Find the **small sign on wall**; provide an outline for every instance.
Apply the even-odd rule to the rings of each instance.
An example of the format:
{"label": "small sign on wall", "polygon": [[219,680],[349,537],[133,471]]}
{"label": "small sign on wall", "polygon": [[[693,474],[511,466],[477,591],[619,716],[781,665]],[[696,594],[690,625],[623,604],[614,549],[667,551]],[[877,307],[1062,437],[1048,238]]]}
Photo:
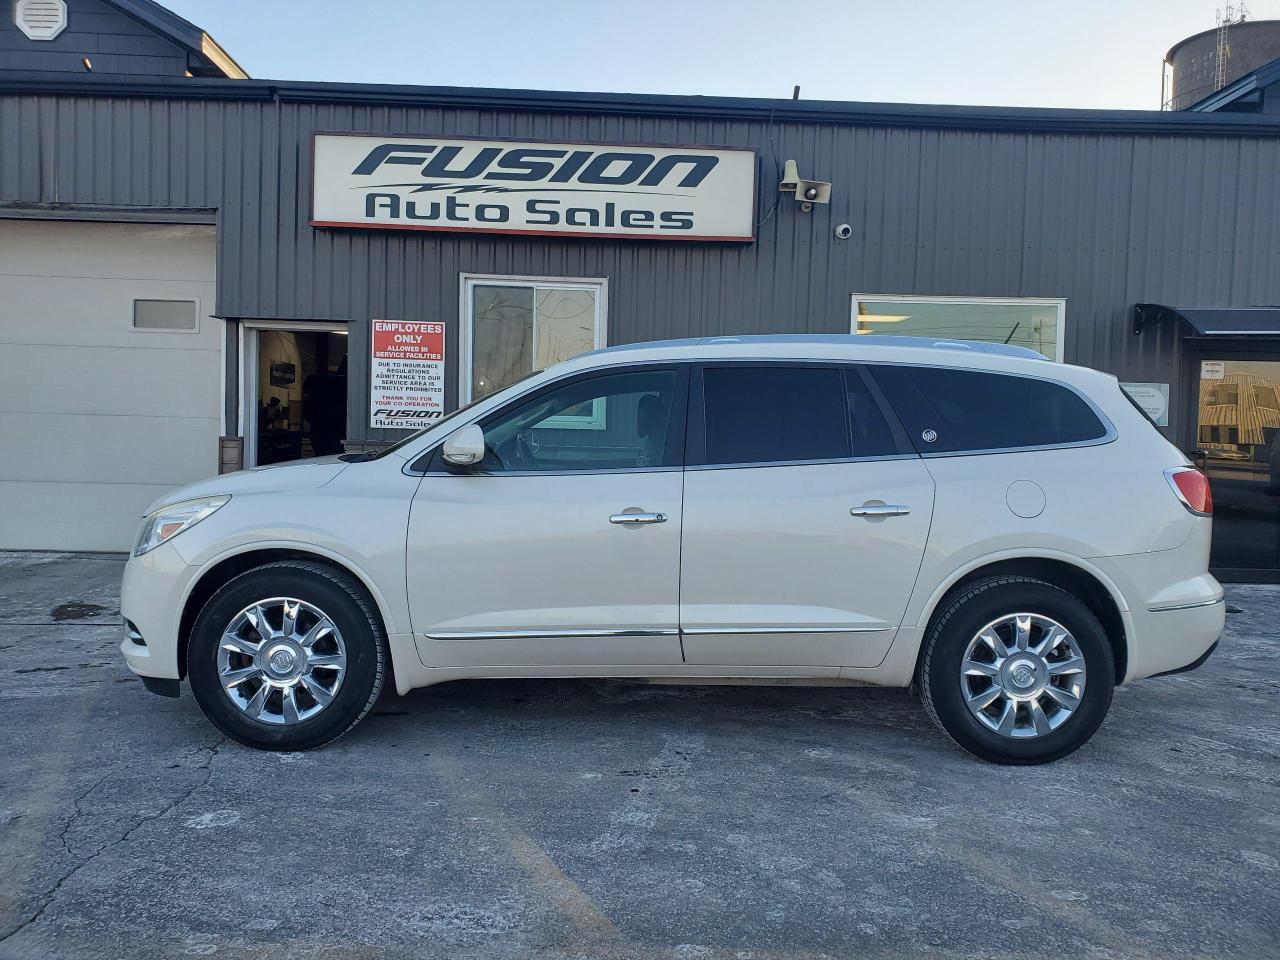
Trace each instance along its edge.
{"label": "small sign on wall", "polygon": [[1203,360],[1201,363],[1201,369],[1200,378],[1203,380],[1220,380],[1225,378],[1225,361],[1215,360]]}
{"label": "small sign on wall", "polygon": [[444,394],[445,327],[444,323],[374,320],[372,324],[372,353],[370,426],[374,428],[418,429],[444,416]]}
{"label": "small sign on wall", "polygon": [[1169,383],[1121,382],[1121,387],[1158,427],[1169,426]]}

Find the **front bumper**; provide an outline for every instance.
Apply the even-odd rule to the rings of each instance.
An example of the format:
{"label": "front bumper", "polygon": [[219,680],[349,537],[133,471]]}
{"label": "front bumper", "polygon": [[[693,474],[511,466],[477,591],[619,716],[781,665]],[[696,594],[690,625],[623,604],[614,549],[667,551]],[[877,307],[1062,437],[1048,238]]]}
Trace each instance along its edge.
{"label": "front bumper", "polygon": [[165,697],[176,698],[180,696],[181,682],[175,679],[140,676],[144,686],[149,692]]}
{"label": "front bumper", "polygon": [[140,557],[131,557],[125,567],[121,590],[121,613],[127,624],[120,649],[130,669],[141,677],[178,681],[182,675],[178,653],[179,627],[183,602],[196,569],[185,562],[170,542],[162,544]]}

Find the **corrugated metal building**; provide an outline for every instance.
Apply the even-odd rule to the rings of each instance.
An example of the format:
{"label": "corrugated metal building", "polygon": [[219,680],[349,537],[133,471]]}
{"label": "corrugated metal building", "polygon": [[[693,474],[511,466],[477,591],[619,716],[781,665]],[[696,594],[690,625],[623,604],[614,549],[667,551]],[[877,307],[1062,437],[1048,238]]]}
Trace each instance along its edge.
{"label": "corrugated metal building", "polygon": [[[1024,343],[1057,360],[1099,367],[1125,380],[1180,447],[1197,448],[1201,374],[1280,378],[1280,337],[1268,305],[1280,304],[1280,118],[1260,115],[946,107],[250,81],[206,35],[146,0],[66,0],[62,36],[29,40],[18,4],[0,27],[0,247],[7,265],[0,281],[0,381],[26,385],[0,392],[1,486],[23,510],[0,520],[0,547],[123,549],[141,507],[164,488],[233,462],[251,464],[391,441],[404,430],[373,427],[381,391],[412,406],[415,394],[372,383],[374,321],[442,324],[444,410],[579,348],[669,337],[794,331],[906,333]],[[627,184],[629,157],[659,158],[630,193],[653,205],[660,187],[710,217],[746,217],[746,240],[678,238],[656,230],[609,233],[598,219],[512,233],[498,206],[555,180],[536,161],[548,155],[600,184]],[[1274,429],[1261,444],[1236,446],[1229,482],[1241,484],[1250,550],[1240,563],[1225,541],[1216,565],[1263,577],[1280,565],[1280,498],[1266,498],[1280,464]],[[362,158],[390,144],[374,165],[396,199],[368,201],[362,222],[333,227],[319,209],[348,202],[353,185],[316,172],[316,154],[356,148]],[[119,38],[141,23],[183,54],[184,71],[158,57],[73,72],[90,27]],[[400,203],[448,203],[446,194],[473,206],[470,224],[407,219]],[[725,170],[748,150],[752,175],[701,197],[699,157]],[[788,159],[803,177],[830,184],[829,203],[778,191]],[[433,150],[454,182],[425,188]],[[507,167],[506,187],[458,174]],[[106,503],[122,517],[84,532]],[[43,72],[32,65],[43,51],[60,59]],[[368,134],[354,145],[316,134]],[[189,457],[169,453],[199,435]],[[1225,444],[1216,413],[1213,452]],[[483,201],[494,223],[473,220]]]}

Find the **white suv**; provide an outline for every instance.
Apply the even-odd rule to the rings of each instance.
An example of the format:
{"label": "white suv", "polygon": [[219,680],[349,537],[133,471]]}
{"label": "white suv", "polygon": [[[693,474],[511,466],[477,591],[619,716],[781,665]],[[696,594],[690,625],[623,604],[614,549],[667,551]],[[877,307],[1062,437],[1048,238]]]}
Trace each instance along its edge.
{"label": "white suv", "polygon": [[930,715],[962,747],[993,762],[1038,763],[1061,757],[1085,743],[1103,721],[1115,683],[1195,667],[1209,655],[1224,625],[1223,590],[1207,570],[1212,510],[1207,480],[1153,427],[1108,374],[1049,362],[1020,348],[888,337],[812,336],[717,338],[613,347],[569,360],[475,403],[377,455],[345,455],[229,474],[178,491],[153,506],[123,577],[124,657],[151,690],[175,696],[184,676],[209,719],[230,737],[255,747],[290,750],[319,746],[348,730],[369,710],[389,677],[400,692],[460,677],[831,677],[918,690]]}

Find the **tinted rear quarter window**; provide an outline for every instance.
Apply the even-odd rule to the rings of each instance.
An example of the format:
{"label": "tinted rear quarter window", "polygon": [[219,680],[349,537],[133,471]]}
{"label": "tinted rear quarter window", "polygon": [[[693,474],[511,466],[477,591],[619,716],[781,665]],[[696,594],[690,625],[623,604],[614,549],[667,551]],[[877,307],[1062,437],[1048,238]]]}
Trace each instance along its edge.
{"label": "tinted rear quarter window", "polygon": [[[884,365],[870,368],[907,430],[912,441],[922,453],[949,453],[1086,443],[1103,438],[1108,430],[1084,398],[1065,386],[1033,377],[942,368]],[[937,434],[933,441],[925,441],[928,430]]]}

